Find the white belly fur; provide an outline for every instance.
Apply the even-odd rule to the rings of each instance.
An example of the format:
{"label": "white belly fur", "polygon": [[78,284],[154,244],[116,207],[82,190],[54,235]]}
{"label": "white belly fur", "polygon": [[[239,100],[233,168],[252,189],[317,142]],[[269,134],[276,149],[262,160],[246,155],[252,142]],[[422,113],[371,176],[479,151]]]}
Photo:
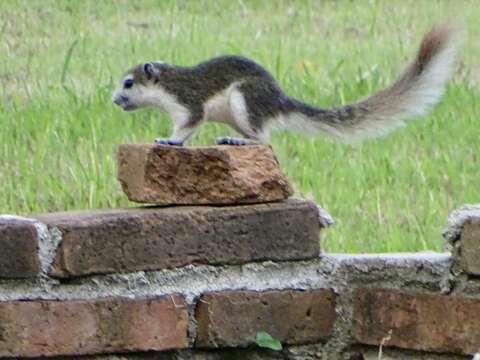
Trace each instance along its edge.
{"label": "white belly fur", "polygon": [[230,99],[231,93],[236,84],[233,84],[227,88],[211,98],[205,103],[204,108],[205,120],[224,123],[228,123],[232,124],[234,120],[230,103]]}

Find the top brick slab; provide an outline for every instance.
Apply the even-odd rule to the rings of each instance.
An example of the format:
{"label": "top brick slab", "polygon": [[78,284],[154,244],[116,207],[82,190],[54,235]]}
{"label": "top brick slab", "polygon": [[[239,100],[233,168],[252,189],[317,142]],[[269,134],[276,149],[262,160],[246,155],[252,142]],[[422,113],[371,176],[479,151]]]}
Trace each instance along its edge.
{"label": "top brick slab", "polygon": [[118,156],[118,178],[124,191],[130,200],[135,202],[167,205],[228,204],[249,204],[276,201],[288,198],[292,193],[292,189],[287,179],[279,168],[278,162],[269,146],[217,146],[192,148],[147,144],[124,144],[119,147]]}

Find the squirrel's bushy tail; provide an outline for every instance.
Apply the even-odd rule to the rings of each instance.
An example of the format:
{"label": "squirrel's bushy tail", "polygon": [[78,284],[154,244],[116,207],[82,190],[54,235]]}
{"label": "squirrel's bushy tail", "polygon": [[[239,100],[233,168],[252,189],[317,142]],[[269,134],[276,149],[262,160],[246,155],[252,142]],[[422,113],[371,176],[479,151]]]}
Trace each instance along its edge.
{"label": "squirrel's bushy tail", "polygon": [[450,76],[455,55],[455,50],[452,43],[453,31],[449,25],[442,25],[434,28],[424,36],[414,61],[410,63],[392,85],[359,102],[340,107],[324,110],[318,109],[314,112],[312,108],[298,106],[303,117],[309,124],[307,130],[312,131],[311,127],[347,141],[383,135],[401,125],[406,121],[423,114],[442,97],[444,85]]}

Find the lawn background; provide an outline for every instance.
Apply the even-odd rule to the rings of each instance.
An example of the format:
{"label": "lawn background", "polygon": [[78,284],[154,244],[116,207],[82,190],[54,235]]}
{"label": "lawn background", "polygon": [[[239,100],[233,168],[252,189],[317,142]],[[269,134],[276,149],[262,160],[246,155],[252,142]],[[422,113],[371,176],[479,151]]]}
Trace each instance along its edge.
{"label": "lawn background", "polygon": [[[452,19],[464,28],[454,77],[441,104],[428,116],[384,138],[354,146],[335,142],[325,137],[310,139],[280,132],[271,139],[273,146],[298,195],[315,200],[335,218],[337,224],[327,232],[323,247],[330,252],[369,252],[442,250],[441,232],[449,212],[463,203],[479,202],[480,108],[477,104],[480,75],[480,8],[477,1],[400,0],[396,1],[165,1],[106,1],[0,0],[0,213],[27,215],[32,213],[76,209],[130,206],[116,180],[115,152],[117,144],[125,142],[149,142],[157,137],[168,136],[170,124],[167,117],[152,109],[125,114],[111,104],[111,92],[125,70],[136,63],[157,59],[181,65],[190,65],[220,54],[241,54],[254,59],[270,70],[289,95],[325,107],[356,100],[389,83],[413,55],[424,32],[435,22]],[[210,144],[214,138],[232,132],[224,126],[207,124],[194,140],[193,144]]]}

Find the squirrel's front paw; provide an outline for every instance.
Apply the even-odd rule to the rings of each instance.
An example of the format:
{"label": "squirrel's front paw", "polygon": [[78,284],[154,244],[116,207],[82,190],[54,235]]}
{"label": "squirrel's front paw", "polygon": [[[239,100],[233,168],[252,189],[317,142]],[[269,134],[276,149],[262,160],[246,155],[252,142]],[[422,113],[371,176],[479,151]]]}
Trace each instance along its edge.
{"label": "squirrel's front paw", "polygon": [[183,146],[183,142],[179,140],[161,139],[155,139],[155,144],[160,145],[166,145],[179,146]]}

